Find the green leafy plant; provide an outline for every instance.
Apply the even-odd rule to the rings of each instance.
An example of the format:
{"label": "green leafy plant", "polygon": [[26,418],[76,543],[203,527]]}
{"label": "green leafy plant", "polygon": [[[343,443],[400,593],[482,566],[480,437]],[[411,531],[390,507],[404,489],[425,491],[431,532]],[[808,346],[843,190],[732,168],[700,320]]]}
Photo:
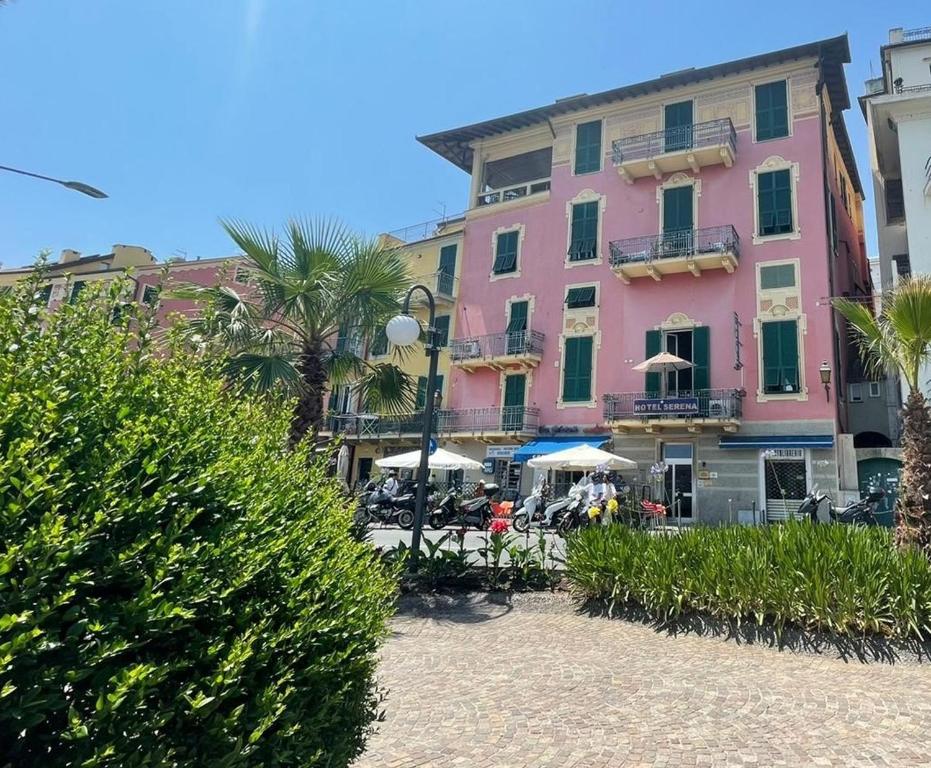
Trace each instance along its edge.
{"label": "green leafy plant", "polygon": [[844,634],[874,633],[893,637],[931,638],[931,565],[918,549],[895,550],[888,529],[833,525],[813,525],[806,521],[790,521],[784,525],[763,527],[698,527],[674,536],[657,536],[618,525],[584,529],[568,539],[566,560],[567,577],[574,593],[582,599],[602,601],[612,611],[626,605],[638,605],[656,618],[665,620],[695,610],[723,620],[771,622],[780,630],[787,624]]}
{"label": "green leafy plant", "polygon": [[377,645],[385,634],[395,589],[391,570],[378,562],[371,547],[349,537],[351,510],[304,445],[287,452],[288,410],[237,392],[221,374],[224,364],[170,336],[156,352],[152,345],[153,323],[143,310],[125,302],[128,285],[115,282],[49,314],[41,306],[41,271],[34,281],[0,297],[0,613],[0,764],[31,766],[346,766],[359,754],[380,702],[374,683]]}

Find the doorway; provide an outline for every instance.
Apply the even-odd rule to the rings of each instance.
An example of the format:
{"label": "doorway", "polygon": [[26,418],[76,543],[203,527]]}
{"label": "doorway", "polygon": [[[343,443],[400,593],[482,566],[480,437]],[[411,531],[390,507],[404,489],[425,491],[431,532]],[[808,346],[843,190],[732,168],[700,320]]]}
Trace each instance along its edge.
{"label": "doorway", "polygon": [[[684,520],[692,520],[694,513],[694,483],[693,460],[693,445],[689,443],[664,443],[662,449],[663,461],[668,468],[664,475],[664,502],[670,509],[670,518],[675,517],[677,513]],[[673,508],[677,501],[681,501],[678,509]]]}
{"label": "doorway", "polygon": [[526,383],[526,374],[513,374],[505,376],[505,381],[502,414],[502,431],[520,431],[523,427]]}
{"label": "doorway", "polygon": [[[664,345],[665,351],[689,362],[694,362],[694,342],[692,328],[687,330],[665,331],[664,336]],[[682,370],[667,371],[666,393],[670,395],[675,395],[692,392],[694,388],[694,368],[690,367]]]}
{"label": "doorway", "polygon": [[809,489],[809,459],[804,449],[770,449],[761,453],[761,463],[766,517],[767,521],[780,521],[794,518]]}

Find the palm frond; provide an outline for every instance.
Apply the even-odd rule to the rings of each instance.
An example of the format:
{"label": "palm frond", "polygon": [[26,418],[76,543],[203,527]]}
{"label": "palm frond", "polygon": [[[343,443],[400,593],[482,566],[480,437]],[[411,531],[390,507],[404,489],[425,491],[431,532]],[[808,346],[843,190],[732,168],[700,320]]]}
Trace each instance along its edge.
{"label": "palm frond", "polygon": [[416,403],[416,381],[399,367],[390,363],[381,363],[377,364],[367,364],[364,373],[353,383],[353,387],[358,394],[361,407],[369,413],[399,414],[408,413],[414,410]]}
{"label": "palm frond", "polygon": [[227,359],[226,373],[232,378],[243,383],[246,388],[265,393],[281,389],[288,394],[297,394],[301,388],[301,376],[295,365],[293,357],[289,355],[252,353],[241,353]]}
{"label": "palm frond", "polygon": [[337,292],[338,305],[341,311],[341,319],[350,321],[365,332],[370,332],[400,311],[402,296],[410,284],[410,277],[398,250],[374,240],[357,239],[352,240],[350,257],[344,266]]}

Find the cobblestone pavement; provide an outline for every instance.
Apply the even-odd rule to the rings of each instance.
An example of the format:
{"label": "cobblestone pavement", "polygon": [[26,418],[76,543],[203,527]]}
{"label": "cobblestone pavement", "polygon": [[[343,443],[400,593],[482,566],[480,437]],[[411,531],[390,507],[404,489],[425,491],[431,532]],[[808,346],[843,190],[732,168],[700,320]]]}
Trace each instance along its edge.
{"label": "cobblestone pavement", "polygon": [[416,766],[465,766],[479,768],[659,766],[930,766],[931,758],[931,665],[846,662],[840,658],[782,651],[691,634],[671,636],[640,624],[579,615],[566,603],[537,608],[465,601],[425,618],[401,611],[382,655],[380,683],[387,688],[386,717],[357,766],[361,768],[412,768]]}

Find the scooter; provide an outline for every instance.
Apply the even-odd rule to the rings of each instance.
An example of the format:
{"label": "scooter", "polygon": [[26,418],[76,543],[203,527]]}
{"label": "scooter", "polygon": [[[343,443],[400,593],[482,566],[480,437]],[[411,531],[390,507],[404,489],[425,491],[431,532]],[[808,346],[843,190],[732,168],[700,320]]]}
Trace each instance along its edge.
{"label": "scooter", "polygon": [[429,518],[429,523],[433,528],[438,530],[450,524],[457,524],[463,527],[473,527],[480,530],[487,529],[490,525],[493,515],[491,500],[500,490],[498,485],[489,483],[484,486],[484,496],[464,500],[460,500],[460,488],[450,489],[441,501],[431,512]]}
{"label": "scooter", "polygon": [[369,490],[367,486],[366,492],[360,497],[354,518],[357,524],[367,524],[375,522],[383,524],[397,523],[403,530],[413,528],[415,503],[415,495],[410,493],[397,496],[392,496],[382,489],[376,488]]}
{"label": "scooter", "polygon": [[829,518],[831,522],[841,524],[878,525],[875,515],[876,509],[887,493],[882,489],[871,489],[866,497],[841,508],[836,508],[831,498],[826,494],[820,492],[815,486],[807,495],[798,509],[798,516],[803,518],[807,516],[814,524],[819,523],[818,511],[822,503],[827,499]]}
{"label": "scooter", "polygon": [[560,535],[564,535],[570,531],[584,524],[582,517],[588,507],[589,486],[576,483],[570,488],[566,497],[557,500],[546,506],[543,520],[549,520],[549,525],[555,528]]}
{"label": "scooter", "polygon": [[[515,506],[512,519],[512,528],[519,533],[525,533],[532,524],[543,528],[544,515],[547,501],[548,489],[544,483],[531,490],[533,491]],[[550,528],[555,525],[551,521]]]}

